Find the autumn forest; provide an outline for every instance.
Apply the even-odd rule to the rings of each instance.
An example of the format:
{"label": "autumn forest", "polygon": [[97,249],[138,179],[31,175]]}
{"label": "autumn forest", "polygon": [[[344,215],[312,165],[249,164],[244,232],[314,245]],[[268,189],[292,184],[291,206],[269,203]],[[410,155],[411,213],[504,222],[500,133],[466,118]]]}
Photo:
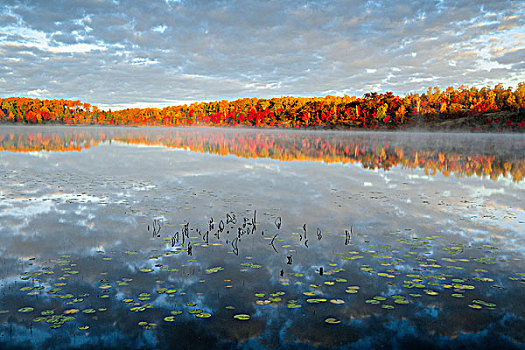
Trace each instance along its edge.
{"label": "autumn forest", "polygon": [[432,88],[421,94],[409,94],[403,97],[390,93],[367,93],[362,97],[349,96],[303,97],[282,97],[269,99],[245,98],[229,101],[204,102],[160,108],[132,108],[115,111],[103,110],[89,104],[78,101],[59,99],[47,100],[19,97],[0,98],[0,122],[7,123],[42,124],[47,123],[82,125],[187,126],[230,126],[300,128],[312,127],[335,128],[390,129],[411,127],[450,128],[464,128],[472,130],[525,130],[525,83],[519,83],[516,88],[504,88],[502,84],[491,87],[478,88],[462,86],[456,89],[450,87],[443,91],[436,87]]}

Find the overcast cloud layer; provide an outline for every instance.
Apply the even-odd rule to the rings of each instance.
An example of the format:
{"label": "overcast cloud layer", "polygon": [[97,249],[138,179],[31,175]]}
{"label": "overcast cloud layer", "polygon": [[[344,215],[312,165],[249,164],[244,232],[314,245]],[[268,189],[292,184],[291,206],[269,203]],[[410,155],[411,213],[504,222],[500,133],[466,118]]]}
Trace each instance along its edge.
{"label": "overcast cloud layer", "polygon": [[2,0],[0,7],[0,96],[80,99],[102,107],[163,106],[189,101],[204,101],[244,97],[307,96],[334,94],[360,95],[369,91],[392,91],[398,94],[424,91],[428,86],[493,85],[500,82],[513,87],[525,79],[525,6],[523,1],[500,0],[412,0],[378,1],[347,0],[341,1],[264,1],[82,0],[53,0],[31,1]]}

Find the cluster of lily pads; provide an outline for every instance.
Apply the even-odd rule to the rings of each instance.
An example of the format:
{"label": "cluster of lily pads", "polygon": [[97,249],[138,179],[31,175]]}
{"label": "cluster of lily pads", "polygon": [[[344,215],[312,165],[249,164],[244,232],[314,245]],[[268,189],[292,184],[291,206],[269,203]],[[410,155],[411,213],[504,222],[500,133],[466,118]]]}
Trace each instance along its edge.
{"label": "cluster of lily pads", "polygon": [[[331,262],[324,262],[324,268],[319,268],[319,264],[292,269],[284,274],[282,269],[279,281],[282,289],[270,291],[263,289],[253,293],[253,307],[260,308],[271,306],[282,307],[289,310],[300,309],[306,305],[333,305],[341,307],[361,302],[374,313],[416,303],[424,303],[423,299],[443,297],[445,293],[458,300],[465,298],[464,305],[472,310],[494,310],[498,307],[493,300],[481,300],[480,292],[474,293],[480,286],[483,291],[486,284],[496,291],[504,290],[501,280],[490,275],[490,266],[505,261],[494,256],[497,248],[490,245],[472,246],[451,242],[435,244],[442,237],[432,236],[421,238],[398,231],[387,237],[396,242],[397,246],[389,244],[373,245],[367,235],[345,242],[345,251],[339,250]],[[54,308],[35,311],[35,305],[29,305],[16,309],[21,314],[39,313],[31,321],[36,324],[47,324],[52,330],[74,322],[79,330],[88,330],[91,322],[96,322],[96,318],[77,318],[107,311],[116,298],[120,298],[123,304],[132,314],[145,312],[151,309],[162,309],[161,320],[137,321],[137,325],[145,329],[151,329],[161,322],[171,323],[190,315],[198,319],[211,319],[215,311],[208,306],[199,306],[193,302],[185,302],[186,308],[167,309],[157,298],[164,297],[174,299],[184,297],[187,293],[183,286],[174,286],[175,281],[183,281],[185,277],[182,272],[187,265],[200,261],[197,254],[190,256],[189,243],[168,245],[168,240],[164,239],[159,244],[165,248],[145,252],[126,250],[122,254],[97,251],[98,258],[105,263],[119,262],[132,255],[136,269],[130,276],[112,279],[105,271],[98,280],[98,293],[94,295],[73,293],[68,287],[68,279],[81,277],[89,280],[93,278],[69,255],[63,255],[55,259],[39,262],[33,257],[20,262],[28,271],[20,272],[20,279],[27,284],[18,289],[29,300],[43,294],[59,305]],[[273,268],[251,262],[252,257],[245,257],[246,261],[239,261],[240,268],[217,266],[205,267],[199,264],[196,274],[213,278],[227,272],[225,288],[231,288],[231,276],[240,273],[256,274],[260,279],[261,284],[265,283],[266,275]],[[286,254],[296,253],[298,249],[305,249],[306,229],[304,235],[296,232],[288,237],[281,232],[278,240],[273,237],[271,245]],[[136,293],[132,287],[136,278],[133,273],[159,276],[163,273],[173,276],[169,286],[152,288]],[[380,294],[365,287],[347,282],[355,279],[356,274],[380,281],[398,292],[392,296],[385,292]],[[188,238],[193,240],[192,249],[207,249],[215,245],[223,254],[226,246],[217,237],[217,242],[198,242],[199,237],[194,233]],[[231,318],[237,321],[248,321],[253,317],[247,312],[236,313],[233,305],[226,305],[225,309],[232,311]],[[102,300],[107,299],[107,304],[99,307],[80,307],[93,301],[93,297]],[[525,273],[518,272],[508,277],[510,281],[525,283]],[[343,321],[332,315],[324,319],[325,324],[336,325]],[[347,236],[325,232],[327,236],[333,235],[333,240]],[[11,310],[0,310],[0,315],[7,314]],[[242,259],[231,254],[229,259]],[[304,284],[309,284],[309,290],[304,291]],[[204,289],[204,294],[214,292],[209,289]],[[467,278],[465,271],[474,271]],[[471,267],[467,264],[484,265]]]}

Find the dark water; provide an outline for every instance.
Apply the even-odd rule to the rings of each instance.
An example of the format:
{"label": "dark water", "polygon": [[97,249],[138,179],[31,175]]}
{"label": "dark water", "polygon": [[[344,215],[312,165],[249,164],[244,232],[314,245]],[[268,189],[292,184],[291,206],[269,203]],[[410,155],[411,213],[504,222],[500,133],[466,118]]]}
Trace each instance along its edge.
{"label": "dark water", "polygon": [[406,133],[283,132],[262,130],[27,127],[0,127],[0,347],[55,348],[297,348],[525,348],[525,208],[525,137],[521,135],[482,135]]}

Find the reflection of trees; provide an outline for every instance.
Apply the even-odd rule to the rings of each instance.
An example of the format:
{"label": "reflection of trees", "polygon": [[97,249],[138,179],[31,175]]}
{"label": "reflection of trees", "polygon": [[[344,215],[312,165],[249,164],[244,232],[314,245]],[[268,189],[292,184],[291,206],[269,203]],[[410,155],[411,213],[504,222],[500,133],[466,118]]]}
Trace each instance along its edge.
{"label": "reflection of trees", "polygon": [[378,137],[364,136],[341,137],[324,136],[307,133],[231,132],[206,132],[192,129],[163,131],[152,134],[146,130],[114,130],[106,131],[78,130],[69,130],[62,133],[44,133],[40,132],[0,135],[0,151],[22,152],[43,151],[78,151],[95,146],[102,142],[118,141],[129,144],[162,145],[168,147],[188,149],[193,151],[224,155],[231,154],[248,158],[267,158],[290,161],[296,160],[349,163],[360,163],[366,168],[388,170],[393,167],[399,166],[412,169],[420,168],[430,175],[434,175],[439,172],[444,175],[489,177],[494,180],[501,176],[510,177],[515,181],[521,181],[525,173],[525,159],[519,153],[520,146],[510,139],[504,148],[515,152],[498,153],[498,149],[464,149],[452,145],[410,146],[398,144],[395,140],[387,141]]}
{"label": "reflection of trees", "polygon": [[64,133],[30,133],[18,134],[10,133],[6,135],[0,135],[0,151],[21,152],[48,151],[60,152],[75,151],[80,151],[84,149],[88,149],[102,141],[111,140],[103,133],[97,134],[86,132],[75,132]]}

